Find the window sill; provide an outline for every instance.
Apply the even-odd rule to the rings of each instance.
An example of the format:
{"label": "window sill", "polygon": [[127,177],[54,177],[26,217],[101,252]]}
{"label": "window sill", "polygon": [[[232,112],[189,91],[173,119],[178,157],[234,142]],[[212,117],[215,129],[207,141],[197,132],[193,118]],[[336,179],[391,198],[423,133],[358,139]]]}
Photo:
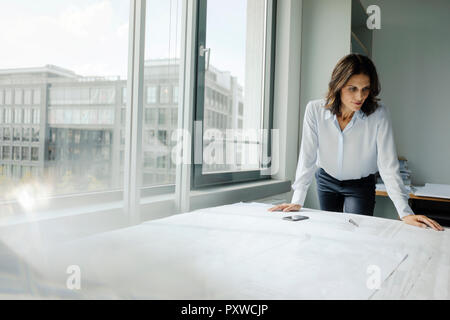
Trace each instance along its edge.
{"label": "window sill", "polygon": [[[41,212],[29,213],[2,214],[0,218],[0,228],[27,226],[38,224],[51,232],[55,229],[62,228],[73,237],[81,236],[121,228],[128,226],[128,221],[123,211],[123,200],[111,201],[96,204],[88,203],[82,206],[59,208],[50,208]],[[231,185],[210,187],[200,190],[190,191],[191,211],[208,207],[218,206],[243,201],[252,201],[291,191],[291,181],[273,179],[261,181],[241,183]],[[141,222],[167,217],[176,213],[175,194],[171,193],[143,197],[141,201]]]}
{"label": "window sill", "polygon": [[[32,223],[37,223],[55,221],[59,221],[62,223],[71,222],[75,219],[91,219],[95,220],[106,215],[110,215],[116,217],[114,224],[118,224],[124,228],[127,224],[127,219],[123,210],[124,204],[124,200],[114,201],[107,201],[99,196],[103,201],[99,203],[93,203],[90,201],[84,205],[72,206],[61,208],[60,205],[36,212],[5,213],[0,218],[0,228],[10,226]],[[174,193],[169,193],[162,195],[157,195],[146,197],[141,199],[142,211],[148,219],[154,219],[163,216],[167,216],[167,214],[153,215],[153,206],[167,205],[174,203]],[[3,205],[4,209],[8,205]],[[10,210],[4,210],[5,212]]]}
{"label": "window sill", "polygon": [[195,190],[190,192],[191,210],[195,210],[215,206],[229,204],[241,201],[251,201],[291,191],[291,181],[287,180],[279,180],[271,179],[262,181],[241,183],[231,185],[206,188],[201,190]]}

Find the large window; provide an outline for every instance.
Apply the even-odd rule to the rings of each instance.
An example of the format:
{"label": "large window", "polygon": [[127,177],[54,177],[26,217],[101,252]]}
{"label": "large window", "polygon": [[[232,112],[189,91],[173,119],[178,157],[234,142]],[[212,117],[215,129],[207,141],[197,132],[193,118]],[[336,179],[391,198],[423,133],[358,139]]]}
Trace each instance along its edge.
{"label": "large window", "polygon": [[120,133],[121,127],[120,116],[126,97],[128,61],[130,1],[101,0],[79,1],[63,1],[41,0],[37,6],[31,1],[11,1],[0,4],[0,29],[9,31],[1,33],[2,52],[0,62],[0,130],[2,138],[0,142],[0,167],[9,166],[0,175],[0,200],[15,200],[25,190],[46,191],[45,196],[81,194],[102,191],[120,190],[123,186],[123,179],[119,173],[123,171],[120,159]]}
{"label": "large window", "polygon": [[233,0],[224,2],[220,0],[200,0],[198,28],[198,70],[196,104],[196,120],[202,124],[197,127],[196,135],[202,134],[201,155],[202,163],[195,164],[194,175],[194,186],[199,187],[230,182],[245,181],[268,178],[262,171],[267,165],[264,160],[268,158],[268,131],[271,127],[271,111],[272,87],[274,36],[274,0]]}
{"label": "large window", "polygon": [[[270,149],[262,138],[261,129],[271,129],[272,86],[274,35],[274,0],[166,0],[107,0],[71,1],[69,8],[66,1],[41,0],[38,5],[29,5],[30,1],[10,1],[6,10],[0,4],[0,29],[9,31],[0,35],[3,49],[0,68],[0,200],[16,200],[21,191],[32,187],[39,195],[73,200],[73,197],[89,198],[118,200],[122,196],[127,210],[149,194],[175,192],[175,181],[183,181],[177,199],[189,189],[188,180],[196,187],[269,178],[261,173],[266,165],[261,157]],[[187,168],[176,165],[180,128],[198,129],[185,141],[200,141],[201,162]],[[193,144],[191,160],[195,161],[198,148]],[[192,179],[184,179],[192,172]],[[182,177],[176,180],[176,175],[181,173]]]}
{"label": "large window", "polygon": [[160,103],[162,104],[166,104],[170,103],[170,100],[171,90],[170,86],[166,85],[162,86],[161,85],[160,96]]}
{"label": "large window", "polygon": [[158,101],[158,87],[154,85],[152,86],[147,87],[147,104],[156,104]]}
{"label": "large window", "polygon": [[173,131],[178,130],[178,123],[171,120],[171,109],[174,108],[173,104],[174,94],[179,94],[172,89],[179,86],[180,78],[180,60],[182,16],[182,8],[185,4],[183,0],[171,0],[167,1],[155,0],[146,0],[146,31],[145,44],[144,83],[145,93],[144,97],[145,105],[143,112],[142,150],[143,158],[142,187],[153,187],[165,185],[174,186],[176,166],[168,166],[172,159],[172,151],[177,143],[171,139]]}

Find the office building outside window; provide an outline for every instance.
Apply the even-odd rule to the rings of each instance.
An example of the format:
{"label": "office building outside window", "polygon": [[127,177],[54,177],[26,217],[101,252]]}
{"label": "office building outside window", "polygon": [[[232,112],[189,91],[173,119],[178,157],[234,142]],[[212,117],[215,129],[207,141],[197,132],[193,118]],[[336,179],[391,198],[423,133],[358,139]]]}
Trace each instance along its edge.
{"label": "office building outside window", "polygon": [[173,104],[178,104],[179,88],[178,86],[174,86],[173,89]]}
{"label": "office building outside window", "polygon": [[[96,44],[103,32],[110,34],[107,25],[99,30],[86,29],[85,46],[70,46],[75,34],[66,34],[67,39],[61,39],[68,47],[69,55],[44,53],[45,61],[32,67],[25,67],[29,62],[23,60],[23,68],[0,67],[0,166],[8,175],[11,171],[11,165],[17,166],[14,170],[14,179],[3,179],[0,185],[0,201],[7,190],[25,178],[35,177],[37,181],[51,185],[53,194],[72,194],[123,188],[123,180],[127,102],[127,67],[128,33],[122,31],[121,43],[111,45],[110,54],[106,54]],[[144,71],[144,99],[142,153],[146,155],[143,173],[143,187],[175,183],[175,165],[171,161],[171,155],[175,142],[171,140],[172,134],[178,127],[178,114],[180,74],[181,22],[181,5],[178,12],[165,1],[147,1],[147,21],[148,35],[159,29],[165,52],[158,51],[159,44],[150,35],[146,40]],[[256,84],[262,81],[245,66],[252,62],[245,60],[245,34],[235,38],[239,45],[238,67],[212,59],[205,76],[205,129],[214,128],[221,130],[250,127],[261,111],[249,106],[261,104],[257,97],[250,95],[251,90],[260,91]],[[261,16],[260,11],[248,11],[248,17],[238,22],[260,32]],[[242,169],[231,165],[221,166],[215,165],[204,169],[231,171]],[[47,38],[53,38],[51,34],[41,34],[37,48],[44,48],[42,42]],[[128,12],[121,14],[122,26],[128,26]],[[112,10],[119,14],[116,2],[111,2]],[[126,55],[116,56],[113,52],[124,51]],[[253,56],[258,64],[261,53]],[[80,61],[86,56],[95,61]],[[47,1],[42,1],[39,5],[52,5]],[[215,38],[217,30],[209,29]],[[256,6],[254,1],[242,1]],[[34,39],[28,38],[29,44],[35,43]],[[161,14],[172,10],[169,16]],[[17,12],[15,16],[20,17],[23,12]],[[115,65],[120,67],[109,72]],[[34,52],[37,57],[43,52]],[[213,7],[219,3],[211,1]],[[58,66],[45,63],[58,63]],[[81,39],[77,44],[84,44]]]}
{"label": "office building outside window", "polygon": [[158,87],[154,86],[149,86],[151,87],[147,87],[147,104],[155,104],[159,101],[157,100],[158,94]]}
{"label": "office building outside window", "polygon": [[170,100],[171,90],[170,86],[164,85],[160,87],[160,103],[162,104],[166,104],[170,103]]}
{"label": "office building outside window", "polygon": [[15,89],[15,95],[14,104],[17,105],[22,105],[23,101],[22,99],[23,97],[23,91],[20,89]]}

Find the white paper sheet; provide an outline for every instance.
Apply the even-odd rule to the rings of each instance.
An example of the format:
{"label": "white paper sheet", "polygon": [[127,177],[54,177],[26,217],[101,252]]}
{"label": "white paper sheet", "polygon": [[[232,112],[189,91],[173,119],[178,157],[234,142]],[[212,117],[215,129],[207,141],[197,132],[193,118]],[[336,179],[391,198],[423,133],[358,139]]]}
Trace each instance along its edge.
{"label": "white paper sheet", "polygon": [[[307,209],[302,209],[300,214],[307,215],[311,219],[297,222],[286,221],[281,218],[292,213],[268,212],[269,204],[249,203],[236,204],[205,209],[144,223],[138,226],[105,233],[28,254],[24,259],[31,270],[37,270],[33,275],[33,294],[49,297],[72,297],[91,298],[202,299],[369,299],[376,290],[367,286],[369,266],[378,266],[381,284],[404,262],[410,250],[408,244],[391,238],[403,224],[397,221]],[[68,276],[66,270],[69,265],[78,265],[81,271],[82,290],[70,293],[65,287]],[[361,227],[356,227],[347,221],[350,216]]]}
{"label": "white paper sheet", "polygon": [[415,187],[415,192],[413,193],[417,196],[432,197],[439,198],[443,198],[450,199],[450,185],[440,184],[434,184],[426,183],[425,186],[421,187]]}

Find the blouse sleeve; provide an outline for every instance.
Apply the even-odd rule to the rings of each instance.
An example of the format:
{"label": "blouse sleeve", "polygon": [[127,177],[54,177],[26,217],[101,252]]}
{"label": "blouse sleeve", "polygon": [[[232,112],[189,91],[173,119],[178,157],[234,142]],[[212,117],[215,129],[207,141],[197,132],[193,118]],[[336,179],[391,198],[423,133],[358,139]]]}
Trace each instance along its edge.
{"label": "blouse sleeve", "polygon": [[377,129],[377,135],[376,139],[377,147],[377,163],[380,175],[386,187],[387,193],[393,202],[400,217],[402,218],[408,215],[414,214],[408,203],[409,196],[401,177],[399,167],[399,163],[394,140],[392,125],[389,113],[385,106],[381,106],[379,123]]}
{"label": "blouse sleeve", "polygon": [[306,107],[302,132],[302,139],[297,168],[295,181],[292,185],[292,189],[294,190],[293,197],[291,202],[303,206],[306,195],[313,178],[315,172],[317,168],[316,165],[318,145],[318,132],[317,123],[315,116],[314,109],[311,102],[309,102]]}

